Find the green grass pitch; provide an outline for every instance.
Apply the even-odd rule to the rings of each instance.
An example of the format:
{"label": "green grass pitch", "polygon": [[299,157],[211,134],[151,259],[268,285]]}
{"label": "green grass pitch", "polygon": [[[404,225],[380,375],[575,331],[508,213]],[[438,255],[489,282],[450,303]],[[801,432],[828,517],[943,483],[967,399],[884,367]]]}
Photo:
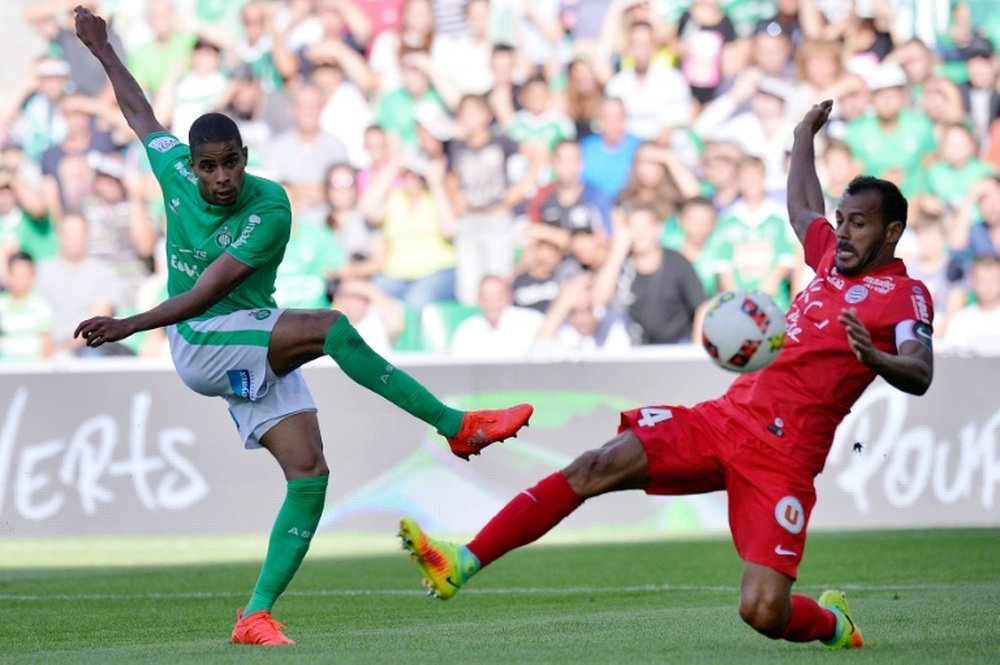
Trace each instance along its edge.
{"label": "green grass pitch", "polygon": [[[216,541],[205,553],[234,551],[239,561],[197,562],[199,545],[158,546],[159,558],[185,564],[113,565],[131,560],[151,561],[149,539],[116,541],[102,554],[109,541],[33,543],[40,556],[13,539],[0,544],[0,662],[89,663],[129,662],[204,663],[225,662],[386,663],[1000,663],[1000,529],[812,533],[797,590],[814,595],[831,586],[846,589],[868,645],[860,652],[832,652],[817,644],[790,644],[761,637],[742,624],[736,611],[741,564],[725,538],[647,542],[536,545],[514,552],[484,571],[451,601],[442,602],[423,595],[417,569],[401,553],[358,556],[331,555],[316,546],[275,611],[297,646],[266,649],[231,645],[227,642],[236,609],[244,602],[259,568],[248,540]],[[88,564],[76,567],[54,566],[60,557]]]}

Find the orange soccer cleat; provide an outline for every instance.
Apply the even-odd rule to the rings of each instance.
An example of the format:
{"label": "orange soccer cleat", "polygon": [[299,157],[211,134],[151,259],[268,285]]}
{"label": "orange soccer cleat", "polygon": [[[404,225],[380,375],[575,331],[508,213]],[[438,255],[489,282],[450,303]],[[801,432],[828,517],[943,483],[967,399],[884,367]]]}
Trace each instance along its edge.
{"label": "orange soccer cleat", "polygon": [[237,621],[232,632],[231,641],[236,644],[248,644],[272,646],[296,644],[282,633],[283,625],[272,618],[271,612],[266,610],[257,612],[244,617],[242,608],[237,611]]}
{"label": "orange soccer cleat", "polygon": [[455,436],[447,439],[453,453],[457,456],[466,460],[472,455],[477,455],[486,447],[492,443],[516,436],[518,431],[527,424],[533,412],[533,407],[529,404],[520,404],[506,409],[470,411],[465,412],[460,430]]}

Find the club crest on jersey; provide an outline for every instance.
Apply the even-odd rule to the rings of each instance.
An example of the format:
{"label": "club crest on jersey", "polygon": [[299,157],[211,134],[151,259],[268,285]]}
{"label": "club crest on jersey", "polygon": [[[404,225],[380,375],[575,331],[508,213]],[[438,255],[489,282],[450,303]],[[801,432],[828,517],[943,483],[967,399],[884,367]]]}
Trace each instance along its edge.
{"label": "club crest on jersey", "polygon": [[801,532],[805,525],[805,513],[801,502],[796,497],[788,495],[784,497],[777,502],[774,513],[775,518],[779,525],[791,534],[797,534]]}
{"label": "club crest on jersey", "polygon": [[218,246],[222,248],[226,248],[232,243],[233,239],[232,234],[228,228],[224,227],[216,234],[215,240]]}
{"label": "club crest on jersey", "polygon": [[860,285],[852,285],[845,293],[844,298],[847,303],[852,304],[856,304],[865,300],[869,294],[869,290],[866,286]]}
{"label": "club crest on jersey", "polygon": [[260,309],[252,311],[252,315],[256,320],[261,321],[266,320],[271,314],[271,310],[267,309]]}

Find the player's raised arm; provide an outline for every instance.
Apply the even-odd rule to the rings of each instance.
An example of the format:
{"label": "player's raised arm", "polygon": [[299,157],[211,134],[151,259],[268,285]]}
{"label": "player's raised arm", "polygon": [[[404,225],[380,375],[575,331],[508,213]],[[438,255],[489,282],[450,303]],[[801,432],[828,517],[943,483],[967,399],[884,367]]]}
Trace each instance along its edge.
{"label": "player's raised arm", "polygon": [[787,205],[789,220],[800,242],[804,242],[809,224],[815,219],[824,215],[824,200],[821,186],[816,172],[815,159],[814,138],[830,116],[833,101],[825,100],[811,108],[795,128],[787,186]]}
{"label": "player's raised arm", "polygon": [[106,22],[86,8],[76,6],[75,11],[76,34],[101,63],[109,78],[119,106],[126,120],[139,139],[144,142],[149,134],[166,130],[157,120],[140,86],[116,54],[108,40]]}

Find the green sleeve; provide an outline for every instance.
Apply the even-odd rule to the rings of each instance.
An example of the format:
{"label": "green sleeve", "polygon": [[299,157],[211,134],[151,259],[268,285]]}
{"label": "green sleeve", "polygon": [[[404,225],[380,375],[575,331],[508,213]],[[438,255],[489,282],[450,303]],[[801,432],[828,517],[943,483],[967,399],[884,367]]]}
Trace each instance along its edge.
{"label": "green sleeve", "polygon": [[162,186],[164,176],[170,167],[176,162],[181,161],[182,168],[179,172],[186,177],[195,178],[189,167],[190,149],[176,137],[168,132],[154,132],[147,137],[144,146],[153,173]]}

